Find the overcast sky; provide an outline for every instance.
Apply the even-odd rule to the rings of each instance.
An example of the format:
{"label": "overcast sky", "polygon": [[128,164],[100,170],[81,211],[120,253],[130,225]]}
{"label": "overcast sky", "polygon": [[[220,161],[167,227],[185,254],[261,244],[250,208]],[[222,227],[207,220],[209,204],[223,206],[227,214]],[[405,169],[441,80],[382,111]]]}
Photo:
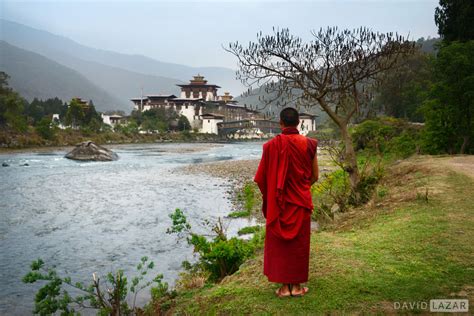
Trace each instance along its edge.
{"label": "overcast sky", "polygon": [[84,1],[12,1],[0,0],[0,14],[2,18],[65,36],[87,46],[127,53],[140,54],[164,61],[196,66],[223,66],[236,69],[236,61],[233,56],[223,50],[222,46],[232,41],[247,42],[255,39],[258,31],[269,33],[273,26],[290,28],[290,31],[305,38],[310,38],[310,30],[328,26],[337,26],[343,28],[351,28],[367,26],[374,30],[384,32],[393,31],[416,39],[420,37],[437,37],[437,30],[434,20],[434,11],[439,1],[427,0],[397,1],[382,0],[374,1],[283,1],[255,0],[227,1],[223,0],[207,1]]}

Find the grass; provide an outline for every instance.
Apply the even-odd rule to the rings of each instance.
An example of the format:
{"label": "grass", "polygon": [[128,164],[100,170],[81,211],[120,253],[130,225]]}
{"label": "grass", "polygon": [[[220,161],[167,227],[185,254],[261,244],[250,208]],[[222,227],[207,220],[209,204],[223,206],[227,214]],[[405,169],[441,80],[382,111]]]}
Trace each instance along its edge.
{"label": "grass", "polygon": [[251,234],[261,230],[262,228],[262,226],[247,226],[249,227],[244,227],[238,231],[238,235],[240,235]]}
{"label": "grass", "polygon": [[[426,302],[435,298],[469,298],[472,309],[474,293],[474,224],[474,179],[439,166],[435,160],[428,163],[421,159],[395,165],[389,170],[390,174],[382,184],[385,194],[376,194],[374,200],[364,207],[345,214],[340,223],[333,225],[322,231],[312,233],[309,283],[310,292],[304,298],[277,299],[273,292],[278,285],[268,282],[262,273],[263,259],[261,253],[241,266],[240,270],[217,285],[180,293],[171,312],[177,315],[274,315],[348,313],[400,313],[429,312],[421,310],[394,310],[394,302]],[[424,196],[427,188],[429,193],[426,198],[417,198],[417,192]]]}
{"label": "grass", "polygon": [[230,213],[226,216],[233,218],[247,217],[250,216],[250,211],[235,211]]}

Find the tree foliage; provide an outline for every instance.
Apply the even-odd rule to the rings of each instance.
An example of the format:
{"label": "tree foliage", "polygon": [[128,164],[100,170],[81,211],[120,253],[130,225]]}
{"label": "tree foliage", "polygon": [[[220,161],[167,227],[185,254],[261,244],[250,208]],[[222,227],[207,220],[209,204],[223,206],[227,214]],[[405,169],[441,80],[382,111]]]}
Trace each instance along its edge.
{"label": "tree foliage", "polygon": [[63,120],[67,112],[68,108],[67,104],[63,103],[63,101],[56,97],[57,98],[52,98],[45,100],[39,100],[36,98],[30,103],[26,105],[24,113],[27,117],[31,118],[33,125],[36,125],[40,120],[46,116],[50,118],[54,114],[59,114],[60,119],[61,117]]}
{"label": "tree foliage", "polygon": [[186,116],[182,115],[180,115],[178,119],[177,126],[178,130],[181,131],[189,131],[191,130],[191,126],[189,121]]}
{"label": "tree foliage", "polygon": [[474,40],[474,2],[471,0],[440,0],[440,6],[436,8],[435,15],[435,21],[438,28],[438,32],[446,42],[455,41],[463,41]]}
{"label": "tree foliage", "polygon": [[424,149],[429,153],[474,153],[474,144],[472,140],[474,136],[474,124],[473,120],[474,106],[474,40],[465,42],[453,42],[442,46],[435,61],[435,75],[436,81],[430,93],[430,98],[423,104],[423,110],[426,120],[424,140]]}
{"label": "tree foliage", "polygon": [[[313,39],[307,42],[291,34],[288,29],[276,30],[270,35],[258,34],[256,42],[250,42],[247,47],[237,42],[230,44],[227,50],[237,57],[239,63],[238,78],[248,86],[265,85],[266,92],[270,95],[290,101],[296,101],[297,106],[320,106],[336,124],[340,130],[345,147],[344,156],[344,169],[350,176],[351,188],[355,189],[360,179],[356,156],[348,129],[348,124],[368,106],[372,97],[373,87],[383,72],[398,66],[401,59],[413,53],[416,46],[398,34],[388,33],[377,33],[365,28],[350,30],[339,30],[336,26],[312,32]],[[273,100],[266,100],[269,105]]]}
{"label": "tree foliage", "polygon": [[[104,281],[94,272],[93,279],[89,285],[85,285],[81,282],[73,282],[70,277],[61,277],[54,268],[46,267],[44,261],[40,259],[32,262],[30,271],[23,278],[23,283],[33,283],[40,282],[44,285],[36,292],[34,314],[45,315],[51,315],[60,312],[61,315],[80,315],[79,311],[86,309],[97,309],[99,315],[142,315],[142,311],[136,305],[136,299],[139,292],[149,287],[153,297],[157,299],[161,296],[171,296],[176,294],[168,292],[168,284],[162,282],[163,274],[158,274],[152,280],[146,281],[145,278],[150,270],[154,269],[154,263],[143,256],[137,266],[137,275],[130,280],[125,276],[123,270],[119,270],[113,273],[109,272],[106,276]],[[76,293],[82,293],[77,295],[71,295],[68,289],[72,290]]]}
{"label": "tree foliage", "polygon": [[77,98],[73,98],[70,102],[65,116],[65,121],[66,125],[76,128],[84,127],[92,129],[96,132],[100,130],[100,126],[102,125],[102,117],[98,114],[92,101],[86,105],[82,104],[81,100]]}
{"label": "tree foliage", "polygon": [[399,118],[403,118],[415,122],[424,122],[423,113],[420,110],[422,104],[427,97],[433,81],[433,56],[419,51],[405,59],[400,65],[400,67],[395,68],[384,73],[381,78],[374,101],[375,109],[385,115]]}
{"label": "tree foliage", "polygon": [[160,107],[141,112],[137,111],[132,112],[132,119],[136,122],[140,129],[149,132],[167,132],[165,131],[176,129],[177,125],[178,115],[173,109],[167,109]]}
{"label": "tree foliage", "polygon": [[26,131],[27,127],[27,123],[23,114],[24,106],[26,103],[26,101],[20,97],[20,95],[11,89],[8,85],[8,80],[9,76],[4,72],[0,72],[0,127],[5,128],[16,130],[21,132]]}
{"label": "tree foliage", "polygon": [[194,252],[199,253],[199,260],[193,265],[186,261],[183,262],[183,267],[190,271],[199,272],[206,271],[209,275],[209,281],[218,281],[228,275],[230,275],[237,271],[242,263],[248,258],[254,254],[256,248],[261,242],[262,232],[256,233],[251,240],[243,240],[236,237],[228,238],[225,232],[222,220],[219,218],[216,224],[211,224],[208,220],[204,224],[212,227],[213,234],[210,239],[207,236],[194,233],[184,214],[180,209],[176,209],[176,211],[168,216],[172,219],[172,225],[167,231],[168,234],[176,234],[180,235],[185,234],[188,244],[194,246]]}

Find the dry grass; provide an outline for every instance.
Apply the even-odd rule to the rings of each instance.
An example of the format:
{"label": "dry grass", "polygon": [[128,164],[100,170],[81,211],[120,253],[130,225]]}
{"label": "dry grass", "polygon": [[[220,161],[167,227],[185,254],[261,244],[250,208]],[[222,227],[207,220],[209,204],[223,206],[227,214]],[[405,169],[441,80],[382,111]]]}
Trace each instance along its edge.
{"label": "dry grass", "polygon": [[188,272],[181,272],[180,275],[175,287],[178,291],[188,290],[199,289],[205,286],[206,282],[209,277],[209,273],[203,272],[196,273]]}

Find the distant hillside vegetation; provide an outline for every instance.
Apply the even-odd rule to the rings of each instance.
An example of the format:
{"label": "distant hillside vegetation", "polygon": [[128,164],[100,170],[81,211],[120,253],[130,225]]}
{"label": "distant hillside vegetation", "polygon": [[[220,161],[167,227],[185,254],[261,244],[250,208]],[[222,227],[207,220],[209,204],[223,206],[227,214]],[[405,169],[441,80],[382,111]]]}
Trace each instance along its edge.
{"label": "distant hillside vegetation", "polygon": [[439,38],[430,38],[426,39],[422,37],[423,38],[421,38],[417,40],[417,44],[421,45],[421,50],[426,53],[433,54],[435,53],[437,49],[436,49],[435,45],[441,41],[441,39]]}
{"label": "distant hillside vegetation", "polygon": [[34,98],[44,99],[58,97],[64,101],[68,101],[73,97],[78,96],[84,99],[93,101],[99,111],[115,109],[124,110],[129,109],[119,105],[120,103],[117,99],[95,85],[82,75],[75,71],[46,58],[38,54],[24,50],[9,44],[4,41],[0,41],[0,70],[5,72],[10,76],[9,81],[9,85],[22,96],[30,101]]}
{"label": "distant hillside vegetation", "polygon": [[[270,100],[277,95],[271,95],[266,92],[264,86],[263,86],[241,95],[236,98],[239,102],[239,103],[244,104],[253,109],[257,109],[259,111],[268,115],[273,116],[273,118],[278,119],[279,113],[284,107],[289,106],[295,106],[294,102],[288,102],[280,98],[272,102],[271,106],[266,104],[266,102],[259,99],[263,97],[267,100]],[[315,106],[310,108],[299,108],[300,113],[301,112],[317,115],[316,122],[321,123],[325,121],[328,117],[326,113],[320,109],[319,105],[315,104]]]}

